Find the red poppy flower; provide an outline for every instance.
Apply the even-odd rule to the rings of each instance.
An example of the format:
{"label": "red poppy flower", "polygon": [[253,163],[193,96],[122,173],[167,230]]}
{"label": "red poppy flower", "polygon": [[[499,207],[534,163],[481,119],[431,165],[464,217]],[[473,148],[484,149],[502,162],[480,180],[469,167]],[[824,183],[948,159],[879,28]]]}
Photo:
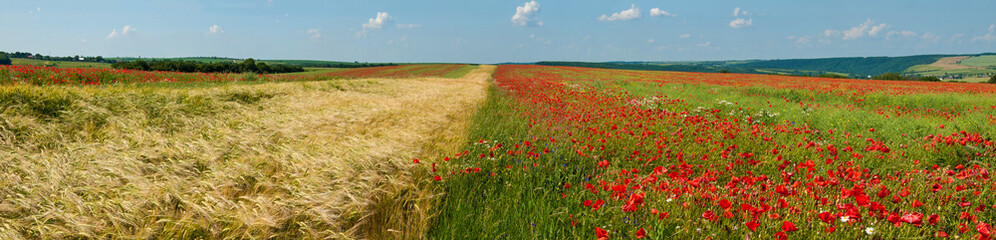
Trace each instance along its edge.
{"label": "red poppy flower", "polygon": [[731,208],[732,207],[731,203],[727,200],[725,199],[721,199],[718,204],[719,204],[719,206],[725,210],[727,210]]}
{"label": "red poppy flower", "polygon": [[638,238],[642,238],[646,237],[646,233],[644,229],[642,228],[641,228],[636,232],[635,237]]}
{"label": "red poppy flower", "polygon": [[788,221],[784,221],[782,225],[781,229],[786,232],[793,232],[798,230],[798,229],[793,223]]}
{"label": "red poppy flower", "polygon": [[831,224],[834,220],[835,218],[832,213],[828,212],[822,212],[818,214],[820,220],[828,224]]}
{"label": "red poppy flower", "polygon": [[718,218],[718,217],[713,211],[709,210],[707,210],[702,214],[702,218],[712,221]]}
{"label": "red poppy flower", "polygon": [[831,233],[835,232],[836,228],[833,226],[829,226],[825,227],[825,232],[827,233]]}
{"label": "red poppy flower", "polygon": [[919,207],[923,205],[923,203],[917,200],[914,200],[912,203],[912,207],[915,208]]}
{"label": "red poppy flower", "polygon": [[749,222],[746,222],[745,225],[752,231],[756,231],[756,230],[759,225],[756,221],[757,220],[753,220]]}
{"label": "red poppy flower", "polygon": [[980,239],[988,239],[993,235],[993,231],[991,229],[990,225],[987,224],[980,221],[976,227],[976,230],[981,234]]}
{"label": "red poppy flower", "polygon": [[886,187],[882,186],[880,190],[877,194],[878,197],[880,198],[884,198],[890,195],[892,193]]}
{"label": "red poppy flower", "polygon": [[787,240],[787,234],[783,231],[779,231],[781,232],[778,232],[774,235],[776,240]]}
{"label": "red poppy flower", "polygon": [[436,181],[440,181],[442,180],[441,176],[437,175],[434,177],[435,182]]}
{"label": "red poppy flower", "polygon": [[931,225],[936,225],[939,221],[939,216],[938,214],[934,214],[929,216],[927,222]]}
{"label": "red poppy flower", "polygon": [[902,221],[910,224],[914,224],[916,226],[920,226],[922,223],[923,214],[915,212],[911,212],[911,213],[904,214],[901,219]]}
{"label": "red poppy flower", "polygon": [[886,219],[888,222],[892,223],[897,227],[899,227],[901,224],[901,217],[895,212],[891,212]]}
{"label": "red poppy flower", "polygon": [[598,240],[605,240],[609,238],[608,233],[606,230],[598,227],[595,228],[596,234],[596,236]]}

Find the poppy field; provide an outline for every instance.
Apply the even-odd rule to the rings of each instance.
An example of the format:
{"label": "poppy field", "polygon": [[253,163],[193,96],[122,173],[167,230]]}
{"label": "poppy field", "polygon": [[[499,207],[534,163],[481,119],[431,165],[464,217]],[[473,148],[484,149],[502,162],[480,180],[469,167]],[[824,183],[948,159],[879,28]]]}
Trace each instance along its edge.
{"label": "poppy field", "polygon": [[189,73],[154,71],[142,71],[123,69],[79,68],[64,68],[33,66],[12,66],[4,65],[0,66],[0,85],[34,85],[38,86],[57,85],[102,85],[125,84],[162,83],[177,83],[181,84],[202,83],[251,82],[317,81],[335,79],[378,78],[397,78],[440,77],[457,78],[461,77],[476,67],[468,65],[456,64],[427,64],[423,65],[409,65],[348,69],[342,69],[314,74],[243,74],[221,73]]}
{"label": "poppy field", "polygon": [[992,180],[996,155],[996,87],[990,85],[809,78],[763,75],[631,71],[561,67],[502,65],[496,70],[488,98],[475,117],[466,147],[441,159],[412,159],[412,163],[430,175],[424,182],[446,192],[429,237],[439,239],[846,239],[993,239],[996,220],[996,181]]}

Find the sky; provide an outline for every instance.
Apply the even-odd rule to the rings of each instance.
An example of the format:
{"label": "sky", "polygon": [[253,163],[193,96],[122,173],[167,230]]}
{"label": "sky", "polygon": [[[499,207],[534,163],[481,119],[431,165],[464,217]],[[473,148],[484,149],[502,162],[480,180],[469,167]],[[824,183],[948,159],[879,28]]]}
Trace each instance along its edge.
{"label": "sky", "polygon": [[649,0],[444,0],[413,1],[315,0],[189,0],[151,1],[129,0],[77,1],[36,0],[30,1],[0,0],[0,51],[24,51],[54,56],[165,57],[211,56],[266,59],[302,59],[370,62],[441,62],[486,63],[552,61],[687,61],[879,56],[901,56],[925,54],[970,54],[996,51],[996,0],[941,1],[829,0],[727,0],[671,1]]}

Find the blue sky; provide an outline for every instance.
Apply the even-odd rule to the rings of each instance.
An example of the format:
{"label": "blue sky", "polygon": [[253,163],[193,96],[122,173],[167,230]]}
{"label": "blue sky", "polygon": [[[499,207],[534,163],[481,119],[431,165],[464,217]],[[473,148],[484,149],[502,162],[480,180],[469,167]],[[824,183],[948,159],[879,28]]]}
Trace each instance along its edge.
{"label": "blue sky", "polygon": [[81,55],[164,57],[199,56],[250,57],[268,59],[305,59],[374,62],[456,62],[489,63],[552,60],[587,61],[677,61],[804,58],[856,56],[895,56],[923,54],[996,52],[996,0],[943,1],[817,0],[716,1],[582,0],[547,0],[525,1],[491,0],[383,1],[333,0],[227,0],[209,1],[187,0],[157,1],[115,0],[99,1],[20,1],[2,0],[0,4],[0,51],[27,51],[57,56]]}

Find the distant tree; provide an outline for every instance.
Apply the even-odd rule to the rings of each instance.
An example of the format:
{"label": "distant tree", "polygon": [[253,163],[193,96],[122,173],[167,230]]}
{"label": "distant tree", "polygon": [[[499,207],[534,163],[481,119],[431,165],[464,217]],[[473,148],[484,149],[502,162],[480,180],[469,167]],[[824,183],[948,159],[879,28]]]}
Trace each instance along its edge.
{"label": "distant tree", "polygon": [[830,73],[822,73],[818,75],[821,78],[839,78],[844,79],[849,77],[847,75],[843,75]]}
{"label": "distant tree", "polygon": [[872,77],[872,79],[877,80],[909,80],[909,78],[897,73],[884,73],[886,74],[877,75]]}
{"label": "distant tree", "polygon": [[996,74],[993,74],[990,78],[988,82],[989,83],[991,83],[996,84]]}
{"label": "distant tree", "polygon": [[259,72],[258,68],[254,59],[250,58],[249,58],[245,60],[240,64],[242,72]]}
{"label": "distant tree", "polygon": [[725,69],[718,71],[721,73],[730,73],[730,71]]}
{"label": "distant tree", "polygon": [[229,62],[217,62],[213,63],[207,62],[181,61],[176,61],[168,60],[155,60],[151,61],[137,60],[129,62],[121,61],[112,63],[111,67],[117,69],[127,69],[149,71],[191,72],[218,73],[253,73],[264,74],[277,73],[300,72],[304,71],[303,67],[278,64],[271,65],[253,60],[254,59],[248,59],[238,64]]}
{"label": "distant tree", "polygon": [[10,59],[6,53],[0,53],[0,65],[11,65],[12,63]]}
{"label": "distant tree", "polygon": [[924,81],[937,82],[941,81],[941,79],[935,76],[924,76],[917,79],[920,81]]}

